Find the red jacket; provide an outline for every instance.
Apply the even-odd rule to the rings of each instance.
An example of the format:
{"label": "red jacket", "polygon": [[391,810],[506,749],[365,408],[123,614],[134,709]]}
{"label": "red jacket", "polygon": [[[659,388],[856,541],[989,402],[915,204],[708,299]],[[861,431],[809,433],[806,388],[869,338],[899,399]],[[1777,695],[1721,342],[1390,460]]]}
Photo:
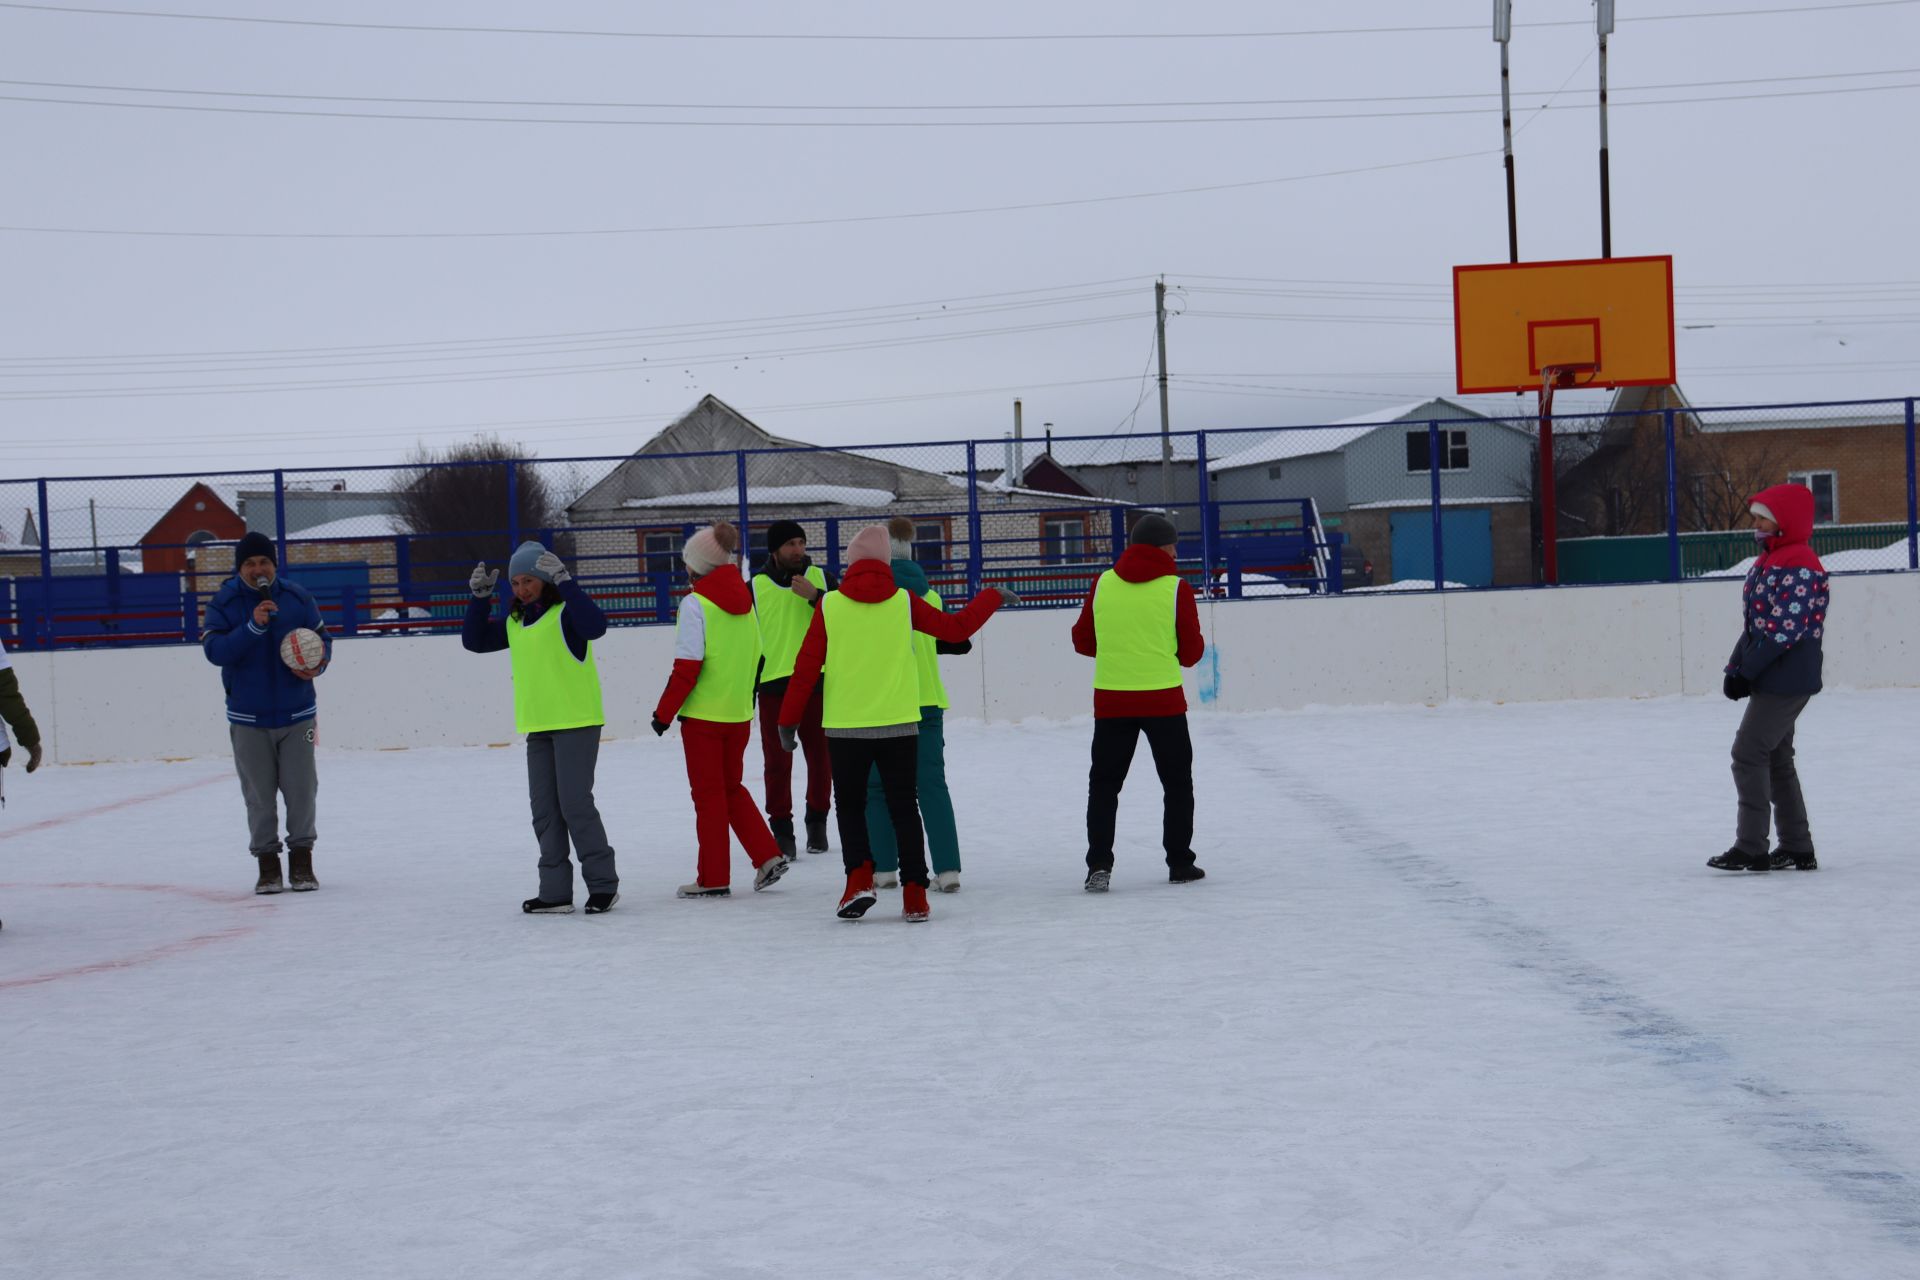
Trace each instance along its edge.
{"label": "red jacket", "polygon": [[[988,587],[957,613],[946,613],[909,593],[913,629],[956,645],[971,638],[1003,603],[999,591]],[[815,611],[796,660],[796,665],[780,707],[779,724],[784,727],[798,726],[820,677],[826,659],[828,643],[824,608]],[[859,603],[882,603],[899,591],[889,564],[878,560],[858,560],[848,569],[837,590]]]}
{"label": "red jacket", "polygon": [[[1096,689],[1094,695],[1094,718],[1162,717],[1180,715],[1188,711],[1183,686],[1162,690],[1133,691]],[[1198,615],[1196,598],[1191,585],[1182,579],[1177,590],[1175,619],[1176,653],[1180,665],[1187,669],[1197,664],[1206,653]],[[1174,559],[1160,548],[1147,545],[1131,545],[1124,552],[1113,570],[1123,581],[1141,584],[1180,573]],[[1097,655],[1097,635],[1093,612],[1097,583],[1088,593],[1071,633],[1077,653],[1090,657]]]}
{"label": "red jacket", "polygon": [[[736,565],[727,564],[704,575],[693,584],[692,595],[707,599],[730,615],[738,616],[750,613],[753,608],[753,596]],[[703,659],[677,655],[668,681],[654,713],[654,719],[662,724],[669,724],[692,692],[703,666]]]}

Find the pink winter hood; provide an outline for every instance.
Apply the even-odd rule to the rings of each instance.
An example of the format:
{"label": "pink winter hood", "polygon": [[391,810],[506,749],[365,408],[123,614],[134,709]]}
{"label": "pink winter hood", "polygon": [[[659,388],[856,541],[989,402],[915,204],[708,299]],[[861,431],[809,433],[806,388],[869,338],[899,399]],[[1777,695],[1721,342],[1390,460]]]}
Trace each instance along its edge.
{"label": "pink winter hood", "polygon": [[1766,540],[1763,561],[1769,566],[1805,567],[1825,571],[1809,545],[1814,526],[1815,504],[1812,492],[1806,486],[1788,483],[1769,487],[1752,496],[1748,503],[1758,503],[1770,510],[1781,531]]}

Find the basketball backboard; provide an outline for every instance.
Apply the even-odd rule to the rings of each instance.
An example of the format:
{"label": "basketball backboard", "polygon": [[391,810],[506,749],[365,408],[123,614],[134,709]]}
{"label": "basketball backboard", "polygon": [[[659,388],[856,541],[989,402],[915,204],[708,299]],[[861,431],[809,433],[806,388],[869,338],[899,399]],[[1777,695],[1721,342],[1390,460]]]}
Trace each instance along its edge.
{"label": "basketball backboard", "polygon": [[1457,392],[1464,394],[1541,390],[1543,369],[1577,367],[1582,370],[1573,385],[1607,387],[1671,384],[1675,379],[1671,256],[1460,266],[1454,268]]}

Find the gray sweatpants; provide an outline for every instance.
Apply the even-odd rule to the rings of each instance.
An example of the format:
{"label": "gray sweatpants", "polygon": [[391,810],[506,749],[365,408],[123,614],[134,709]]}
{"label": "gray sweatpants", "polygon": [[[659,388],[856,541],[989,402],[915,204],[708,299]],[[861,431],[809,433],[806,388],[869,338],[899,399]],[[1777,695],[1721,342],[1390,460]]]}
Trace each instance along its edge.
{"label": "gray sweatpants", "polygon": [[278,728],[260,728],[230,723],[230,740],[246,809],[252,855],[256,857],[280,852],[277,796],[286,797],[286,844],[290,847],[308,847],[314,844],[318,780],[315,753],[317,718]]}
{"label": "gray sweatpants", "polygon": [[1770,825],[1777,828],[1779,848],[1788,852],[1803,853],[1814,850],[1807,814],[1797,774],[1793,742],[1796,719],[1809,702],[1809,696],[1752,695],[1732,746],[1732,768],[1738,799],[1736,847],[1745,854],[1767,854]]}
{"label": "gray sweatpants", "polygon": [[568,858],[569,841],[578,859],[589,894],[617,892],[618,885],[615,857],[593,798],[593,787],[602,727],[531,733],[527,739],[527,759],[532,820],[539,847],[539,897],[548,901],[573,900],[572,868]]}

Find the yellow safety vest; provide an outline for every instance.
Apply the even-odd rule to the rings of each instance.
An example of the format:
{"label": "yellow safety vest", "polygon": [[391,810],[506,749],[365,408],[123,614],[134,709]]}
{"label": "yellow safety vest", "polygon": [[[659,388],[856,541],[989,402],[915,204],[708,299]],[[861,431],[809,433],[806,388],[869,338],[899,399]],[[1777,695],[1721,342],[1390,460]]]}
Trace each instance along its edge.
{"label": "yellow safety vest", "polygon": [[584,659],[575,659],[562,632],[561,621],[565,606],[562,602],[548,609],[532,625],[523,625],[518,617],[509,617],[507,627],[514,692],[515,729],[522,733],[557,731],[605,724],[600,682],[590,643]]}
{"label": "yellow safety vest", "polygon": [[1095,689],[1119,691],[1147,691],[1174,688],[1183,684],[1177,653],[1177,603],[1180,578],[1171,574],[1143,583],[1128,583],[1111,569],[1100,576],[1095,589],[1093,612],[1096,638]]}
{"label": "yellow safety vest", "polygon": [[[950,707],[938,666],[937,642],[935,638],[916,631],[913,635],[913,646],[918,672],[919,699],[922,707],[936,707],[944,710]],[[930,589],[921,598],[938,610],[943,610],[943,601],[938,592]]]}
{"label": "yellow safety vest", "polygon": [[704,614],[705,651],[700,673],[694,688],[680,709],[681,716],[721,723],[741,723],[754,719],[755,678],[761,654],[759,626],[754,613],[732,614],[704,596],[693,596]]}
{"label": "yellow safety vest", "polygon": [[[780,586],[765,574],[757,574],[751,579],[765,664],[760,677],[764,683],[791,677],[797,656],[811,622],[814,606],[785,587]],[[818,566],[809,566],[803,577],[823,592],[827,586],[824,573]]]}
{"label": "yellow safety vest", "polygon": [[910,594],[898,589],[889,599],[876,604],[859,603],[836,591],[823,598],[822,608],[828,643],[824,677],[824,729],[867,728],[917,723],[920,717],[919,672],[914,649]]}

